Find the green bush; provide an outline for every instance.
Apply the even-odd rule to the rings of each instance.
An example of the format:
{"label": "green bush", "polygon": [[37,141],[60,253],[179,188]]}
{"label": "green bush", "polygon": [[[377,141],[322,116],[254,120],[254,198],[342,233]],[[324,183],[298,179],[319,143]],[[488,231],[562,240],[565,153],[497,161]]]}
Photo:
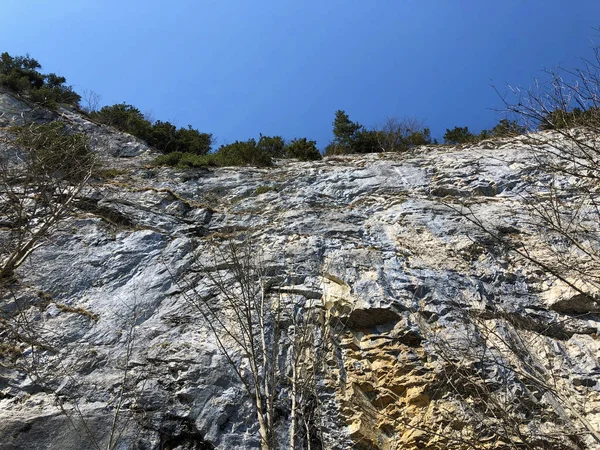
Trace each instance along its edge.
{"label": "green bush", "polygon": [[116,128],[121,131],[126,132],[146,141],[150,139],[152,126],[150,122],[146,120],[140,110],[132,105],[121,103],[110,106],[104,106],[97,112],[92,113],[90,116],[95,120],[99,122]]}
{"label": "green bush", "polygon": [[12,57],[6,51],[0,55],[0,84],[18,92],[42,87],[44,84],[44,75],[37,70],[41,68],[40,63],[28,55]]}
{"label": "green bush", "polygon": [[220,166],[246,166],[246,165],[262,167],[267,167],[272,165],[272,157],[267,151],[258,147],[254,138],[247,141],[237,141],[231,144],[221,146],[214,154],[216,163]]}
{"label": "green bush", "polygon": [[335,116],[333,127],[334,140],[325,148],[325,155],[354,154],[361,154],[388,151],[404,151],[415,146],[431,144],[431,135],[430,130],[414,119],[408,119],[398,120],[394,118],[389,118],[382,128],[370,130],[356,122],[352,122],[343,110],[337,110]]}
{"label": "green bush", "polygon": [[153,161],[153,165],[164,165],[174,167],[178,165],[181,160],[183,156],[183,152],[173,152],[157,156]]}
{"label": "green bush", "polygon": [[502,119],[490,130],[484,129],[477,135],[470,132],[468,127],[456,127],[451,130],[447,128],[444,137],[444,142],[447,144],[457,144],[476,143],[486,139],[516,136],[526,133],[526,128],[518,123],[518,122],[507,119]]}
{"label": "green bush", "polygon": [[491,131],[492,136],[497,137],[506,137],[520,135],[524,134],[526,132],[526,128],[518,123],[517,121],[506,119],[501,119],[496,126],[493,127]]}
{"label": "green bush", "polygon": [[348,154],[361,154],[381,152],[381,147],[379,143],[379,135],[377,131],[361,129],[353,134],[352,138],[348,141],[332,141],[325,149],[325,156]]}
{"label": "green bush", "polygon": [[18,93],[26,91],[32,88],[31,87],[28,79],[20,74],[15,72],[9,73],[0,74],[0,86],[4,86],[13,91]]}
{"label": "green bush", "polygon": [[169,122],[163,122],[159,120],[154,123],[151,127],[147,139],[149,144],[165,153],[176,152],[180,152],[182,151],[177,149],[176,140],[175,136],[177,131],[177,128]]}
{"label": "green bush", "polygon": [[215,155],[211,154],[207,155],[200,155],[193,153],[183,153],[183,155],[178,163],[177,167],[182,168],[206,167],[213,166],[219,165],[215,159]]}
{"label": "green bush", "polygon": [[453,130],[447,129],[443,137],[446,144],[462,144],[474,142],[476,140],[476,136],[471,133],[467,127],[455,127]]}
{"label": "green bush", "polygon": [[44,86],[38,89],[31,90],[29,94],[32,101],[41,105],[55,110],[59,104],[71,104],[75,105],[79,104],[80,96],[74,92],[70,86],[62,87],[52,87]]}
{"label": "green bush", "polygon": [[589,126],[596,127],[600,126],[600,107],[592,107],[585,109],[583,109],[576,107],[569,111],[565,109],[555,109],[545,114],[540,121],[538,129],[542,130],[548,130],[570,128],[580,126]]}
{"label": "green bush", "polygon": [[78,106],[81,97],[71,87],[66,85],[66,78],[53,73],[47,74],[40,73],[41,65],[34,59],[27,56],[21,56],[13,57],[5,52],[0,55],[0,85],[19,93],[25,93],[33,101],[44,106],[51,108],[56,108],[60,103]]}
{"label": "green bush", "polygon": [[277,192],[278,190],[277,188],[273,186],[263,185],[258,187],[257,187],[255,191],[255,195],[258,195],[256,196],[269,192]]}
{"label": "green bush", "polygon": [[30,171],[33,178],[59,178],[77,182],[85,178],[90,172],[93,162],[93,156],[90,150],[87,136],[80,133],[69,133],[64,122],[55,121],[47,124],[14,127],[10,130],[17,135],[17,141],[28,153]]}
{"label": "green bush", "polygon": [[181,169],[205,167],[214,166],[218,165],[214,154],[204,155],[200,155],[192,153],[180,152],[172,152],[162,155],[160,155],[154,159],[153,164],[156,165],[164,165]]}
{"label": "green bush", "polygon": [[333,124],[334,141],[341,146],[344,146],[350,148],[352,142],[359,131],[363,129],[363,126],[357,122],[350,121],[349,117],[342,109],[335,112],[335,118]]}
{"label": "green bush", "polygon": [[[182,151],[199,155],[204,155],[210,152],[212,143],[213,141],[212,134],[206,133],[202,133],[188,125],[188,128],[179,128],[175,133],[175,147],[178,151]],[[156,126],[156,123],[153,127],[153,130]],[[159,148],[164,151],[166,150]]]}
{"label": "green bush", "polygon": [[473,138],[474,141],[480,141],[486,139],[507,137],[520,135],[526,133],[526,128],[518,123],[518,122],[507,119],[502,119],[490,130],[483,129],[481,133]]}
{"label": "green bush", "polygon": [[578,108],[574,108],[572,111],[568,111],[561,109],[556,109],[547,113],[542,120],[539,126],[539,130],[546,130],[561,129],[576,126],[580,120],[582,111]]}
{"label": "green bush", "polygon": [[153,124],[144,117],[140,110],[132,105],[122,103],[104,107],[90,115],[95,121],[115,127],[121,131],[129,133],[143,140],[163,153],[179,152],[205,155],[211,150],[212,134],[202,133],[190,126],[186,128],[178,128],[169,122],[157,121]]}
{"label": "green bush", "polygon": [[430,129],[425,126],[422,130],[418,131],[411,132],[411,133],[403,139],[408,149],[417,146],[428,145],[432,143]]}
{"label": "green bush", "polygon": [[272,158],[283,158],[286,156],[285,147],[285,143],[284,139],[280,136],[272,136],[274,137],[264,136],[261,134],[258,142],[256,147],[258,151],[268,155]]}
{"label": "green bush", "polygon": [[172,152],[156,157],[153,163],[156,165],[165,165],[182,169],[186,168],[215,166],[219,167],[232,166],[249,166],[267,167],[272,165],[272,161],[271,156],[264,151],[259,149],[254,139],[241,142],[237,141],[231,144],[221,146],[216,152],[204,155],[200,155],[188,152]]}
{"label": "green bush", "polygon": [[285,148],[285,155],[290,158],[295,158],[304,161],[318,160],[322,158],[322,156],[316,146],[316,141],[308,140],[305,137],[300,139],[293,139]]}
{"label": "green bush", "polygon": [[354,134],[353,138],[350,143],[350,153],[361,154],[382,152],[379,143],[378,131],[362,129]]}

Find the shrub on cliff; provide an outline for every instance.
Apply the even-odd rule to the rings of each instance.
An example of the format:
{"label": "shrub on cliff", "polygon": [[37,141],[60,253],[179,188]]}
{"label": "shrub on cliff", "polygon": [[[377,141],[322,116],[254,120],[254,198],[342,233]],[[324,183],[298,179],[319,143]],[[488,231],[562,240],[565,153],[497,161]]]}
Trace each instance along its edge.
{"label": "shrub on cliff", "polygon": [[[178,150],[199,155],[204,155],[210,152],[213,141],[212,133],[202,133],[188,125],[188,128],[179,128],[175,134],[175,146]],[[156,128],[156,123],[153,128]]]}
{"label": "shrub on cliff", "polygon": [[153,164],[158,165],[163,165],[173,167],[180,169],[197,168],[204,167],[219,166],[215,156],[215,154],[201,155],[183,152],[172,152],[161,155],[154,159]]}
{"label": "shrub on cliff", "polygon": [[398,152],[405,151],[416,146],[431,144],[431,136],[429,128],[425,127],[423,122],[413,117],[407,117],[400,119],[393,117],[388,117],[384,123],[377,129],[377,136],[380,150],[386,152]]}
{"label": "shrub on cliff", "polygon": [[182,169],[198,167],[206,167],[247,166],[268,167],[272,165],[272,158],[265,150],[258,147],[254,138],[247,141],[237,141],[231,144],[221,146],[216,152],[204,155],[200,155],[188,152],[172,152],[159,156],[154,160],[154,164],[159,165],[165,165]]}
{"label": "shrub on cliff", "polygon": [[358,154],[393,151],[404,151],[416,146],[431,144],[431,131],[418,120],[413,118],[398,119],[394,117],[388,118],[382,126],[374,129],[368,129],[356,122],[352,122],[344,111],[338,110],[333,123],[334,140],[325,148],[325,155],[348,154]]}
{"label": "shrub on cliff", "polygon": [[379,144],[379,132],[376,130],[368,130],[363,128],[356,133],[355,134],[350,146],[351,153],[360,154],[373,153],[382,152],[381,148]]}
{"label": "shrub on cliff", "polygon": [[13,276],[14,270],[22,264],[36,248],[44,244],[56,229],[57,224],[70,216],[75,201],[92,173],[93,157],[89,149],[86,135],[70,133],[64,122],[53,122],[46,124],[14,127],[9,130],[16,138],[0,137],[3,142],[10,145],[18,144],[20,148],[18,160],[7,154],[0,155],[0,197],[4,222],[8,224],[7,232],[0,243],[0,292],[3,281]]}
{"label": "shrub on cliff", "polygon": [[74,182],[78,182],[89,174],[92,166],[93,156],[89,148],[87,136],[80,133],[70,133],[64,122],[55,121],[47,124],[14,127],[10,130],[17,136],[16,142],[22,146],[27,152],[28,170],[33,178],[59,178]]}
{"label": "shrub on cliff", "polygon": [[91,117],[101,123],[109,125],[140,138],[163,153],[179,152],[200,155],[206,154],[211,150],[212,134],[199,132],[190,125],[186,128],[178,128],[169,122],[157,121],[153,124],[145,118],[139,109],[132,105],[121,103],[110,106],[106,106],[91,114]]}
{"label": "shrub on cliff", "polygon": [[237,141],[231,144],[221,146],[214,154],[216,163],[220,166],[244,166],[246,165],[262,167],[267,167],[272,165],[272,157],[265,148],[259,147],[254,139],[250,139],[246,141]]}
{"label": "shrub on cliff", "polygon": [[510,120],[505,118],[506,119],[502,119],[490,130],[485,129],[481,131],[479,135],[473,136],[472,142],[480,141],[485,139],[496,138],[508,137],[520,135],[526,133],[526,128],[514,120]]}
{"label": "shrub on cliff", "polygon": [[284,139],[280,136],[265,136],[261,134],[258,143],[255,145],[258,151],[270,156],[272,158],[282,158],[286,157],[285,144]]}
{"label": "shrub on cliff", "polygon": [[8,88],[15,92],[24,94],[33,101],[44,106],[51,108],[55,108],[61,103],[78,106],[81,97],[73,90],[71,86],[66,85],[66,78],[53,73],[47,74],[40,73],[41,66],[38,61],[26,55],[13,57],[6,52],[0,54],[0,85]]}
{"label": "shrub on cliff", "polygon": [[201,155],[207,154],[211,150],[212,138],[212,134],[199,132],[190,125],[186,128],[178,128],[169,122],[156,121],[151,127],[147,139],[148,143],[164,153],[177,152],[183,152]]}
{"label": "shrub on cliff", "polygon": [[469,131],[468,127],[458,127],[458,126],[452,129],[447,129],[443,137],[445,144],[462,144],[474,142],[476,139],[475,135]]}
{"label": "shrub on cliff", "polygon": [[502,119],[492,128],[491,133],[494,137],[507,137],[519,135],[526,133],[526,128],[514,120]]}
{"label": "shrub on cliff", "polygon": [[42,87],[44,83],[44,75],[37,70],[41,68],[39,62],[28,55],[12,57],[6,51],[0,55],[0,85],[5,86],[17,92],[21,92],[29,89],[33,89]]}
{"label": "shrub on cliff", "polygon": [[295,158],[304,161],[318,160],[322,158],[321,154],[316,146],[316,141],[308,140],[305,137],[300,139],[293,139],[285,148],[285,152],[286,156],[290,158]]}
{"label": "shrub on cliff", "polygon": [[367,153],[380,152],[379,137],[378,131],[365,129],[362,125],[349,121],[348,116],[342,111],[337,111],[334,123],[334,139],[325,149],[325,156],[345,154],[363,154]]}
{"label": "shrub on cliff", "polygon": [[132,105],[127,104],[123,103],[103,107],[97,112],[91,114],[91,117],[101,123],[109,125],[121,131],[129,133],[141,139],[146,140],[150,139],[152,126],[150,122],[144,118],[144,116],[139,109]]}
{"label": "shrub on cliff", "polygon": [[425,127],[420,130],[413,131],[405,138],[405,142],[408,148],[425,145],[428,145],[432,143],[430,129]]}
{"label": "shrub on cliff", "polygon": [[574,107],[571,109],[561,105],[552,110],[546,111],[537,118],[539,123],[538,128],[541,130],[556,130],[581,126],[588,126],[598,127],[600,124],[600,107],[594,106],[589,106],[586,108]]}

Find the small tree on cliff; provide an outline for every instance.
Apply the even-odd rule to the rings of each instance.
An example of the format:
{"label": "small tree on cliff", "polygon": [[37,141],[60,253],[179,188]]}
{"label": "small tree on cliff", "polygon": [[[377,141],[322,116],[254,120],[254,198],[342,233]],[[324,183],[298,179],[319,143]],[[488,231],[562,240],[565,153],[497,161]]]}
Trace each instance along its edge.
{"label": "small tree on cliff", "polygon": [[143,140],[147,140],[151,137],[152,125],[144,116],[140,110],[134,106],[124,103],[105,106],[98,111],[92,114],[92,118],[102,123],[116,128],[121,131],[131,134]]}
{"label": "small tree on cliff", "polygon": [[322,156],[318,149],[316,145],[316,141],[311,140],[307,140],[307,138],[303,138],[299,139],[293,139],[285,148],[285,152],[286,156],[292,158],[296,158],[302,161],[320,160]]}
{"label": "small tree on cliff", "polygon": [[4,138],[2,143],[7,149],[0,160],[0,206],[7,230],[3,233],[0,245],[0,280],[10,278],[14,272],[35,250],[46,242],[47,237],[53,233],[58,225],[71,215],[77,197],[87,184],[92,172],[94,160],[88,146],[87,136],[70,133],[63,122],[54,122],[47,124],[12,128],[15,138]]}
{"label": "small tree on cliff", "polygon": [[212,333],[220,350],[242,385],[255,410],[262,450],[274,450],[283,447],[282,437],[278,432],[280,425],[276,410],[289,412],[289,449],[311,448],[311,441],[321,442],[321,422],[317,384],[323,377],[324,357],[331,349],[333,328],[325,327],[322,312],[314,300],[286,291],[278,272],[281,268],[267,264],[249,241],[214,244],[207,251],[197,255],[196,260],[202,279],[191,285],[184,286],[186,300],[199,314]]}
{"label": "small tree on cliff", "polygon": [[333,132],[336,143],[345,146],[349,146],[357,133],[364,127],[358,123],[350,121],[349,116],[342,109],[335,112],[335,118],[333,124]]}
{"label": "small tree on cliff", "polygon": [[333,124],[333,128],[334,140],[326,147],[325,154],[328,155],[353,153],[355,145],[354,144],[358,134],[364,127],[359,123],[350,121],[349,116],[342,109],[335,112],[335,118]]}
{"label": "small tree on cliff", "polygon": [[458,126],[452,129],[447,129],[443,137],[445,144],[463,144],[472,142],[475,140],[476,136],[471,133],[467,127],[458,127]]}

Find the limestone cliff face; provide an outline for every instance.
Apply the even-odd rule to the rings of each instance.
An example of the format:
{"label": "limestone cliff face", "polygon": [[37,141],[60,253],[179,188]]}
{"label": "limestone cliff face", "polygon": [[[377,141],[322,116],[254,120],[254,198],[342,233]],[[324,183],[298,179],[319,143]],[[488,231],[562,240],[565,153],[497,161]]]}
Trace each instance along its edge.
{"label": "limestone cliff face", "polygon": [[[153,151],[135,138],[95,124],[71,111],[37,111],[7,93],[0,92],[0,126],[61,118],[74,129],[87,132],[104,165],[124,170],[112,180],[94,181],[84,193],[73,216],[19,269],[20,287],[16,296],[3,299],[4,312],[19,306],[48,348],[23,348],[13,361],[0,363],[0,447],[7,449],[92,449],[90,434],[106,448],[117,397],[126,389],[120,419],[126,425],[116,448],[164,449],[259,448],[257,426],[249,402],[206,325],[184,299],[178,280],[188,277],[194,249],[202,251],[211,237],[251,236],[294,291],[320,300],[324,308],[348,305],[345,326],[322,387],[326,416],[322,447],[334,449],[600,448],[592,433],[600,431],[600,309],[591,300],[581,299],[527,260],[507,251],[462,213],[466,207],[489,228],[534,250],[545,240],[522,216],[525,191],[542,179],[524,136],[467,148],[419,148],[408,154],[378,154],[329,158],[319,162],[281,161],[272,169],[242,168],[181,171],[148,166]],[[122,366],[127,356],[127,329],[134,310],[137,322],[129,364],[133,367],[124,383]],[[286,414],[278,417],[285,429]]]}

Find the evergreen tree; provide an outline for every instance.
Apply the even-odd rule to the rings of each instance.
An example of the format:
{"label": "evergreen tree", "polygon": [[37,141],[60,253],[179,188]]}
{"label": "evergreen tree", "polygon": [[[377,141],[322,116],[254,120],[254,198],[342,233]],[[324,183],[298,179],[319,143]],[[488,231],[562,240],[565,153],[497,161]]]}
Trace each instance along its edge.
{"label": "evergreen tree", "polygon": [[117,104],[110,106],[105,106],[91,116],[100,122],[114,127],[120,130],[131,134],[141,139],[148,141],[151,137],[151,125],[149,121],[145,119],[139,109],[132,105],[128,104],[124,103]]}
{"label": "evergreen tree", "polygon": [[476,137],[469,131],[468,127],[455,127],[453,130],[447,129],[443,137],[446,144],[460,144],[472,142]]}
{"label": "evergreen tree", "polygon": [[337,142],[344,145],[350,145],[351,141],[355,136],[357,132],[364,127],[358,123],[350,121],[349,116],[342,110],[338,110],[335,114],[335,119],[333,123],[333,133]]}
{"label": "evergreen tree", "polygon": [[281,158],[285,157],[285,143],[284,139],[280,136],[275,136],[271,137],[260,134],[259,140],[257,144],[257,148],[261,151],[269,155],[273,158]]}
{"label": "evergreen tree", "polygon": [[53,73],[47,74],[40,73],[41,66],[38,61],[28,56],[30,55],[13,57],[5,52],[0,55],[0,86],[5,86],[15,92],[27,94],[30,100],[48,107],[55,108],[61,103],[69,104],[77,106],[81,98],[71,87],[66,85],[66,78]]}
{"label": "evergreen tree", "polygon": [[497,125],[492,128],[491,134],[496,137],[501,137],[518,135],[526,133],[525,127],[519,125],[517,121],[512,120],[512,121],[505,118],[500,120]]}
{"label": "evergreen tree", "polygon": [[349,117],[342,109],[335,112],[335,118],[333,124],[333,130],[334,138],[333,142],[326,147],[325,155],[353,153],[356,149],[356,145],[352,145],[357,138],[357,134],[364,128],[359,123],[350,121]]}
{"label": "evergreen tree", "polygon": [[286,156],[292,158],[296,158],[302,161],[318,160],[322,158],[321,154],[316,146],[316,141],[308,140],[305,137],[300,139],[294,139],[285,147]]}

